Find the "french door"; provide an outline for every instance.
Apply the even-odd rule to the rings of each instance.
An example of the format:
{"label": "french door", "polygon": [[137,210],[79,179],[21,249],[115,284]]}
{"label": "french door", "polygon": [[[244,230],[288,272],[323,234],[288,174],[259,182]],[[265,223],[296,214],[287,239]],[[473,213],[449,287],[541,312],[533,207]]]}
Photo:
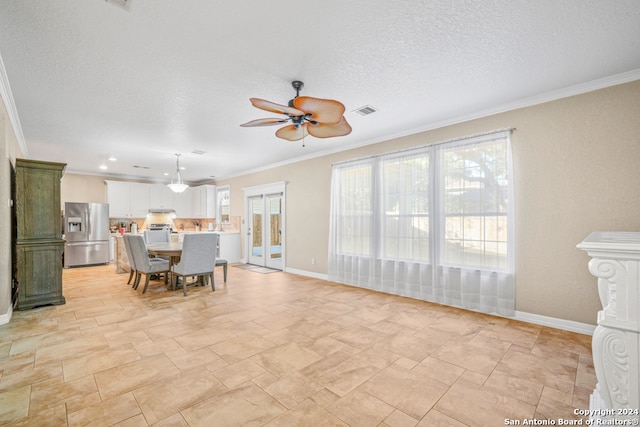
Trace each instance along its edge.
{"label": "french door", "polygon": [[248,250],[248,262],[252,264],[282,270],[283,268],[283,251],[284,247],[283,230],[284,211],[283,210],[283,193],[263,194],[247,197],[248,211],[248,223],[247,228],[248,242],[247,246]]}

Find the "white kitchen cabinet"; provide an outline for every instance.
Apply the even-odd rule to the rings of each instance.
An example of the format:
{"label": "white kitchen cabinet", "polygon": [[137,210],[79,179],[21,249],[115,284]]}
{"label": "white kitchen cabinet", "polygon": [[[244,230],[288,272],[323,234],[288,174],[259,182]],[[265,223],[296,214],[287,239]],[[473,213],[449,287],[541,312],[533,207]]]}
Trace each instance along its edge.
{"label": "white kitchen cabinet", "polygon": [[109,213],[110,217],[119,218],[125,218],[130,216],[129,203],[129,183],[122,181],[105,181],[107,184],[107,201],[109,204]]}
{"label": "white kitchen cabinet", "polygon": [[203,202],[201,199],[201,210],[204,206],[204,214],[203,218],[216,218],[217,204],[216,186],[212,185],[205,185],[206,190],[205,193],[206,200]]}
{"label": "white kitchen cabinet", "polygon": [[192,187],[192,218],[216,218],[216,187],[213,185],[201,185],[203,186]]}
{"label": "white kitchen cabinet", "polygon": [[240,262],[240,233],[221,232],[219,235],[219,253],[218,258],[225,259],[230,263]]}
{"label": "white kitchen cabinet", "polygon": [[110,206],[110,217],[115,218],[145,218],[149,209],[149,184],[121,181],[105,181],[107,184],[107,201]]}
{"label": "white kitchen cabinet", "polygon": [[129,196],[130,200],[130,216],[134,218],[145,218],[149,210],[149,195],[150,185],[142,183],[130,182],[130,192]]}
{"label": "white kitchen cabinet", "polygon": [[144,218],[150,209],[174,209],[178,218],[216,218],[216,208],[217,202],[215,185],[204,185],[187,188],[183,193],[174,193],[166,185],[121,181],[104,181],[107,185],[107,201],[110,205],[110,217],[117,218]]}
{"label": "white kitchen cabinet", "polygon": [[191,202],[191,217],[196,218],[202,218],[201,213],[201,204],[202,194],[204,189],[200,186],[198,187],[190,187],[192,197]]}
{"label": "white kitchen cabinet", "polygon": [[174,194],[178,194],[172,191],[167,185],[161,184],[151,184],[149,190],[149,209],[174,209]]}
{"label": "white kitchen cabinet", "polygon": [[172,197],[173,199],[173,206],[177,218],[193,218],[192,212],[192,208],[193,188],[187,188],[184,192],[180,193],[173,193]]}

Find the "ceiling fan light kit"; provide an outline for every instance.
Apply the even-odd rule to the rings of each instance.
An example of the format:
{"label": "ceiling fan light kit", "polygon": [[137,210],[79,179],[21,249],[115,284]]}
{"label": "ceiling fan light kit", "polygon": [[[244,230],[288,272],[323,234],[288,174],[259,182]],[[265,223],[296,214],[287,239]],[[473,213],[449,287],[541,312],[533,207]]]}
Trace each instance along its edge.
{"label": "ceiling fan light kit", "polygon": [[179,161],[180,154],[176,154],[176,174],[172,178],[170,184],[167,184],[169,188],[176,193],[181,193],[185,191],[188,187],[188,185],[184,183],[180,170]]}
{"label": "ceiling fan light kit", "polygon": [[274,113],[285,114],[286,118],[268,118],[252,120],[240,126],[246,127],[267,126],[291,123],[277,130],[275,136],[290,141],[297,141],[309,135],[319,138],[328,138],[348,135],[353,130],[344,117],[345,107],[341,102],[334,100],[317,98],[305,96],[298,96],[305,83],[296,80],[291,83],[296,92],[296,96],[288,102],[286,106],[258,98],[250,98],[251,104],[257,108]]}

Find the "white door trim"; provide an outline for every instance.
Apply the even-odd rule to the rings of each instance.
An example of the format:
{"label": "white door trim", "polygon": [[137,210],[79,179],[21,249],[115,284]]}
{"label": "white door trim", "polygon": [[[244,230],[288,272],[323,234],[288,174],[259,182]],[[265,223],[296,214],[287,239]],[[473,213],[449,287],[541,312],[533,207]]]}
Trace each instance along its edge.
{"label": "white door trim", "polygon": [[287,181],[280,181],[267,184],[247,187],[242,188],[244,195],[244,220],[242,221],[241,230],[245,237],[244,240],[245,251],[244,262],[249,264],[251,246],[249,239],[249,229],[251,216],[249,198],[251,197],[262,196],[266,198],[266,196],[278,193],[282,193],[282,266],[282,270],[285,271],[286,255],[286,185]]}

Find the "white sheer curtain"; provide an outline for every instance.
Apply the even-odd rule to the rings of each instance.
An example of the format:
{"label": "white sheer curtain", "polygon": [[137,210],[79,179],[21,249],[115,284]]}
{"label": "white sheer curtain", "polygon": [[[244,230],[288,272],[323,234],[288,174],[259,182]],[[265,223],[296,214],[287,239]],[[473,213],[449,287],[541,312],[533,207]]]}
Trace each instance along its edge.
{"label": "white sheer curtain", "polygon": [[332,259],[329,264],[329,276],[335,277],[336,281],[366,288],[375,288],[374,279],[372,270],[374,257],[374,240],[376,236],[372,233],[374,216],[374,164],[368,160],[350,162],[337,170],[334,166],[332,173],[331,213],[329,244],[329,252]]}
{"label": "white sheer curtain", "polygon": [[509,316],[514,315],[515,304],[513,212],[509,130],[333,165],[332,181],[329,254],[329,279],[335,281],[375,290],[475,310]]}

